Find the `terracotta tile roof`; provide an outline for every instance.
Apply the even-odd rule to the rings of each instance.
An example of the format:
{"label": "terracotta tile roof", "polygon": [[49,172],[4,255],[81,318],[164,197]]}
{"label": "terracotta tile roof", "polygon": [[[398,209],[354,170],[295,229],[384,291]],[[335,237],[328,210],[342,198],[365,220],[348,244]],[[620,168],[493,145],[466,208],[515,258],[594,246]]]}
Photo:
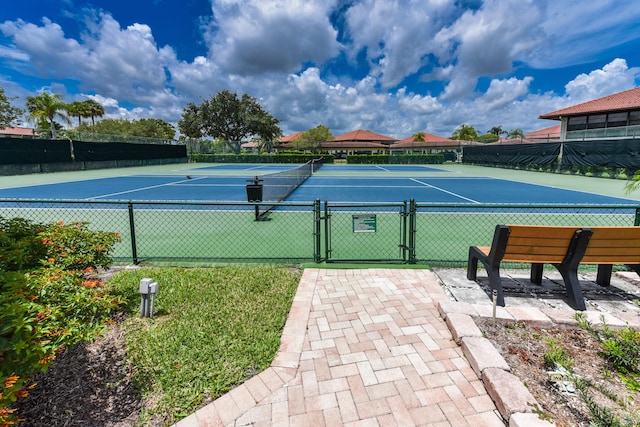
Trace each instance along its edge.
{"label": "terracotta tile roof", "polygon": [[428,141],[425,142],[421,141],[402,141],[391,145],[390,147],[391,149],[412,148],[419,148],[442,147],[456,147],[462,145],[468,141],[463,141],[447,139],[448,140]]}
{"label": "terracotta tile roof", "polygon": [[405,138],[391,145],[395,148],[408,147],[421,147],[444,146],[455,146],[459,145],[458,140],[453,140],[428,133],[424,133],[425,141],[414,141],[414,136],[412,135]]}
{"label": "terracotta tile roof", "polygon": [[526,133],[524,136],[526,138],[536,138],[552,136],[559,136],[561,132],[561,125],[557,125]]}
{"label": "terracotta tile roof", "polygon": [[297,132],[290,134],[282,137],[282,138],[279,139],[279,142],[285,143],[289,142],[303,134],[303,132]]}
{"label": "terracotta tile roof", "polygon": [[0,129],[0,134],[15,135],[33,136],[34,132],[32,128],[14,127],[8,127],[4,129]]}
{"label": "terracotta tile roof", "polygon": [[365,130],[355,130],[338,136],[334,138],[334,141],[355,141],[380,142],[385,141],[389,142],[398,141],[394,138],[393,138]]}
{"label": "terracotta tile roof", "polygon": [[388,149],[390,145],[379,143],[374,142],[354,141],[334,141],[336,140],[322,143],[322,149],[356,149],[360,148],[383,149]]}
{"label": "terracotta tile roof", "polygon": [[[448,138],[446,138],[431,134],[425,132],[424,134],[426,142],[439,141],[446,141],[451,142],[452,140]],[[409,142],[413,142],[414,135],[411,135],[397,142],[400,143]]]}
{"label": "terracotta tile roof", "polygon": [[552,112],[541,115],[539,118],[544,119],[548,119],[559,120],[561,116],[567,116],[580,115],[590,113],[630,110],[635,110],[640,109],[640,87],[638,87],[583,103]]}

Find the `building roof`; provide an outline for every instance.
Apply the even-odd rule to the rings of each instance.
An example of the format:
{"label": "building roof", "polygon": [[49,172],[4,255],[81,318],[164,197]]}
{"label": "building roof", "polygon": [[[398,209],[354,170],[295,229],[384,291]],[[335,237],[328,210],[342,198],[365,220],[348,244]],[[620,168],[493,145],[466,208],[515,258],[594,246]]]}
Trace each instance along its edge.
{"label": "building roof", "polygon": [[34,135],[34,131],[32,128],[16,127],[6,127],[8,128],[0,129],[0,134],[13,135],[32,136]]}
{"label": "building roof", "polygon": [[393,144],[393,147],[408,146],[406,147],[428,146],[451,145],[458,145],[458,141],[451,140],[451,139],[442,137],[424,132],[425,141],[414,141],[414,135],[409,136]]}
{"label": "building roof", "polygon": [[634,110],[640,109],[640,87],[638,87],[583,103],[552,112],[541,115],[539,118],[546,119],[560,120],[561,117],[617,111]]}
{"label": "building roof", "polygon": [[379,149],[388,149],[390,145],[374,142],[352,141],[334,141],[336,140],[322,143],[322,149],[360,149],[364,148]]}
{"label": "building roof", "polygon": [[355,130],[335,137],[333,141],[351,141],[374,142],[383,142],[381,141],[391,142],[398,141],[394,138],[390,137],[365,130]]}
{"label": "building roof", "polygon": [[554,136],[558,137],[561,132],[561,124],[556,125],[524,134],[524,138],[545,138],[550,136]]}
{"label": "building roof", "polygon": [[302,132],[297,132],[290,134],[282,137],[282,138],[279,139],[279,142],[283,143],[287,143],[300,136],[304,133]]}

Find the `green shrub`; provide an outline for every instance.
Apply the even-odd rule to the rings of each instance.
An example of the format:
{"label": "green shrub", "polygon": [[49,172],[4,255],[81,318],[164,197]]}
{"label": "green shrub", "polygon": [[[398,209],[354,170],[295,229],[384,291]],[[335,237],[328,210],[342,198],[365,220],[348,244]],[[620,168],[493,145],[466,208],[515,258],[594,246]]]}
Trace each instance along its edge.
{"label": "green shrub", "polygon": [[28,395],[30,378],[36,371],[44,371],[63,348],[84,340],[94,339],[104,325],[111,310],[120,304],[120,300],[110,295],[100,281],[88,278],[87,274],[97,267],[107,267],[111,264],[110,254],[119,238],[116,234],[88,230],[86,223],[41,225],[22,219],[0,219],[0,319],[0,426],[10,425],[15,421],[11,407],[17,399]]}

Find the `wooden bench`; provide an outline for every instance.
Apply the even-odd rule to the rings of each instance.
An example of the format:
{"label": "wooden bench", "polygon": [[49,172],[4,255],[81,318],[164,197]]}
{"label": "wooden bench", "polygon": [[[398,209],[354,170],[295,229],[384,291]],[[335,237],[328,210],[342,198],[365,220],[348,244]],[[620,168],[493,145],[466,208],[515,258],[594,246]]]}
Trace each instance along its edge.
{"label": "wooden bench", "polygon": [[470,246],[467,269],[467,279],[476,281],[478,261],[482,262],[487,272],[491,289],[497,291],[497,305],[505,306],[500,274],[500,262],[532,263],[530,280],[535,284],[541,284],[544,263],[554,265],[560,273],[563,279],[570,303],[578,310],[586,310],[577,275],[577,270],[588,245],[592,232],[589,228],[554,226],[504,225],[497,225],[491,246]]}
{"label": "wooden bench", "polygon": [[623,227],[614,227],[590,227],[593,233],[584,255],[580,264],[598,264],[598,270],[596,283],[602,286],[609,286],[613,265],[622,263],[640,275],[640,227],[633,226]]}
{"label": "wooden bench", "polygon": [[497,225],[491,247],[473,246],[469,251],[467,277],[471,280],[476,280],[478,259],[483,263],[488,274],[491,288],[497,291],[498,304],[504,306],[504,300],[499,269],[501,261],[531,263],[531,281],[535,284],[541,284],[543,267],[546,263],[554,265],[562,275],[570,304],[580,311],[586,308],[577,276],[577,269],[580,264],[591,264],[598,265],[596,284],[609,287],[613,264],[624,264],[640,275],[640,227],[631,226],[625,227],[592,227],[586,228],[549,226]]}

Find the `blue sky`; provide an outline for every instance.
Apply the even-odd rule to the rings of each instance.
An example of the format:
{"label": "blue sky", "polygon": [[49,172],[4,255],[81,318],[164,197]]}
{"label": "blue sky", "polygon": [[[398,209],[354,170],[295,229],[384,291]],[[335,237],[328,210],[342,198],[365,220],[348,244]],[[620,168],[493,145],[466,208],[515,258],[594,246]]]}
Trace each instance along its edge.
{"label": "blue sky", "polygon": [[557,123],[538,119],[540,114],[638,86],[640,75],[640,10],[634,2],[615,0],[265,0],[19,0],[0,7],[0,86],[22,106],[26,97],[45,91],[62,94],[66,102],[92,98],[104,105],[109,118],[161,118],[175,125],[188,101],[198,103],[224,89],[252,95],[278,120],[285,135],[323,124],[336,135],[360,128],[402,139],[419,131],[447,137],[462,123],[470,124],[483,133],[498,125],[507,130],[521,128],[526,132],[551,126]]}

